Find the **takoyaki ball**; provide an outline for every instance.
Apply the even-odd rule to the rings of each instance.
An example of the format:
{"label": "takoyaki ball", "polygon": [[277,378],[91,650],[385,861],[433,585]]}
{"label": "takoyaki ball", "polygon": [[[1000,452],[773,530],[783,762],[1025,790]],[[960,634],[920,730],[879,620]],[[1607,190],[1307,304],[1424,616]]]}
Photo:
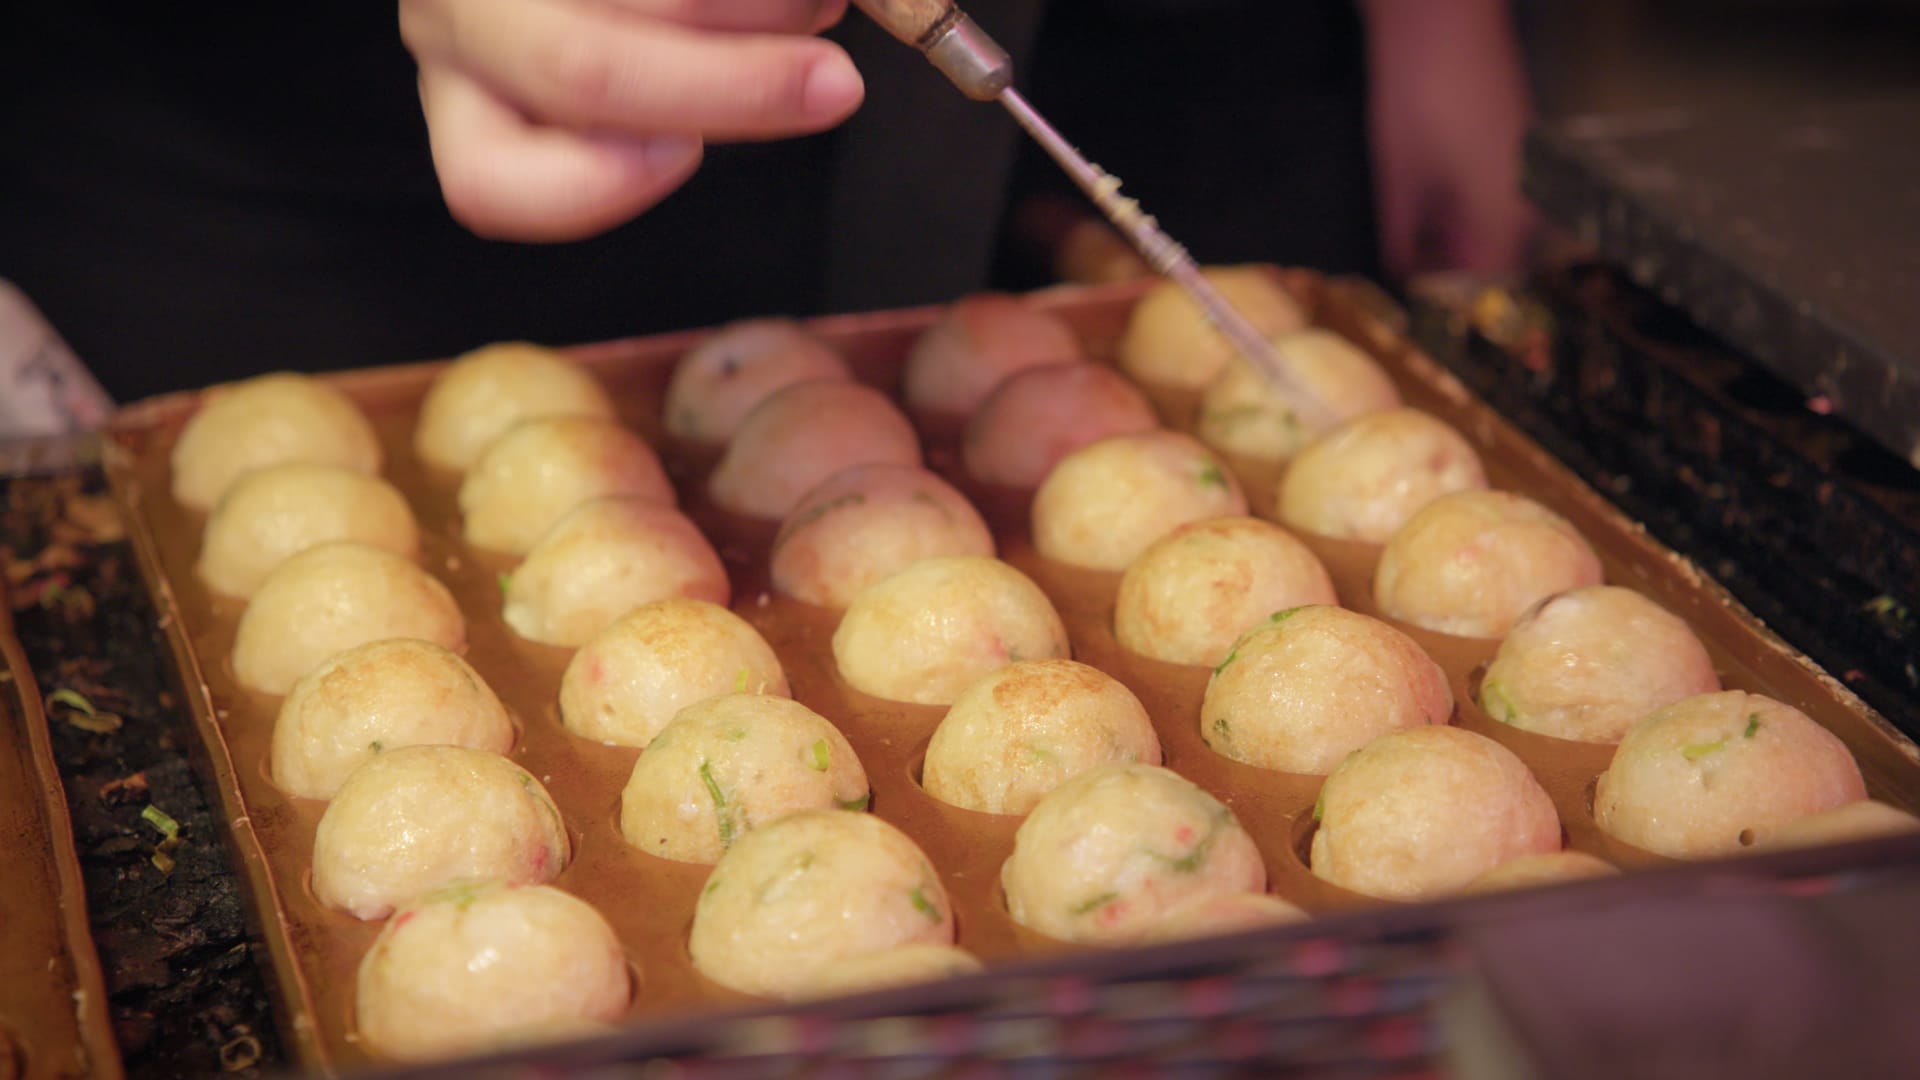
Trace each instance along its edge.
{"label": "takoyaki ball", "polygon": [[1739,852],[1743,831],[1758,832],[1867,798],[1861,771],[1841,740],[1791,705],[1736,690],[1689,697],[1650,715],[1625,734],[1594,790],[1595,822],[1613,837],[1648,851],[1677,858],[1702,858]]}
{"label": "takoyaki ball", "polygon": [[952,945],[936,944],[911,944],[853,957],[818,973],[800,993],[809,997],[827,997],[856,994],[943,980],[982,972],[984,966],[970,954]]}
{"label": "takoyaki ball", "polygon": [[352,772],[338,790],[318,823],[313,846],[312,891],[323,904],[362,919],[382,919],[397,907],[430,890],[461,881],[495,879],[511,884],[539,884],[553,879],[569,862],[570,840],[548,791],[530,773],[499,754],[459,746],[421,745],[381,752]]}
{"label": "takoyaki ball", "polygon": [[681,862],[713,863],[753,830],[805,809],[865,809],[871,795],[866,775],[850,744],[833,724],[807,707],[784,697],[742,693],[719,696],[687,707],[659,733],[636,762],[622,796],[620,825],[627,843],[656,856]]}
{"label": "takoyaki ball", "polygon": [[1492,868],[1517,857],[1561,850],[1561,828],[1550,797],[1516,755],[1491,739],[1455,727],[1421,726],[1380,736],[1347,758],[1327,777],[1314,812],[1319,823],[1310,848],[1310,869],[1316,876],[1349,890],[1378,898],[1412,900],[1453,893]]}
{"label": "takoyaki ball", "polygon": [[644,747],[684,708],[725,694],[745,693],[789,696],[789,685],[777,656],[757,630],[743,618],[715,602],[685,597],[672,597],[641,605],[616,619],[573,654],[562,678],[559,701],[563,725],[578,735],[612,745]]}
{"label": "takoyaki ball", "polygon": [[984,519],[959,491],[930,471],[909,465],[858,465],[833,475],[808,492],[786,517],[774,541],[770,558],[772,583],[779,591],[806,602],[829,607],[846,607],[861,590],[923,558],[938,556],[994,556],[996,546]]}
{"label": "takoyaki ball", "polygon": [[205,526],[195,573],[215,592],[239,598],[249,598],[279,562],[312,546],[333,541],[351,541],[389,551],[409,560],[419,551],[419,534],[412,512],[399,492],[379,477],[332,465],[289,463],[254,470],[233,483],[215,506]]}
{"label": "takoyaki ball", "polygon": [[1017,297],[993,292],[964,297],[950,304],[914,344],[903,367],[902,395],[908,406],[919,413],[954,416],[971,416],[1002,381],[1026,369],[1085,360],[1083,350],[1069,327],[1055,315],[1032,307]]}
{"label": "takoyaki ball", "polygon": [[1486,671],[1479,692],[1480,706],[1494,719],[1527,731],[1586,742],[1615,743],[1645,716],[1682,699],[1721,689],[1710,655],[1685,622],[1636,591],[1597,584],[1558,594],[1525,613],[1509,632]]}
{"label": "takoyaki ball", "polygon": [[1159,427],[1158,419],[1146,397],[1137,387],[1108,367],[1088,362],[1031,368],[1011,376],[998,386],[968,422],[961,451],[965,472],[980,482],[1022,489],[1035,489],[1061,460],[1078,449],[1108,437],[1150,431]]}
{"label": "takoyaki ball", "polygon": [[1742,836],[1743,843],[1750,840],[1753,851],[1768,851],[1823,846],[1876,839],[1920,832],[1920,817],[1877,801],[1867,800],[1849,803],[1840,807],[1773,825],[1750,829],[1751,836]]}
{"label": "takoyaki ball", "polygon": [[664,427],[671,435],[699,444],[722,445],[733,437],[745,416],[769,395],[796,383],[812,380],[850,378],[847,366],[838,352],[788,318],[760,318],[731,323],[688,352],[678,362],[666,390],[663,411]]}
{"label": "takoyaki ball", "polygon": [[1207,445],[1252,459],[1273,462],[1287,461],[1320,435],[1351,419],[1401,405],[1395,385],[1372,357],[1334,332],[1315,328],[1282,335],[1273,339],[1292,369],[1318,401],[1318,408],[1304,411],[1246,360],[1236,357],[1203,394],[1194,432]]}
{"label": "takoyaki ball", "polygon": [[497,1046],[583,1035],[615,1021],[627,1010],[633,987],[624,950],[612,927],[590,904],[556,888],[484,882],[455,884],[428,892],[396,911],[358,965],[354,1021],[359,1035],[379,1054],[412,1061],[461,1056]]}
{"label": "takoyaki ball", "polygon": [[634,496],[673,506],[677,497],[655,453],[638,435],[612,421],[581,416],[535,418],[518,423],[488,445],[466,475],[458,493],[465,539],[478,548],[525,555],[553,524],[573,508],[590,499],[613,495]]}
{"label": "takoyaki ball", "polygon": [[1302,908],[1271,894],[1256,892],[1233,892],[1207,895],[1177,907],[1150,928],[1143,939],[1155,943],[1197,939],[1304,921],[1310,917]]}
{"label": "takoyaki ball", "polygon": [[271,747],[271,770],[275,783],[293,795],[328,800],[355,768],[383,752],[415,745],[455,745],[504,754],[513,747],[516,732],[503,704],[460,656],[432,642],[409,639],[391,639],[364,644],[334,655],[295,683],[277,715]]}
{"label": "takoyaki ball", "polygon": [[504,619],[519,636],[538,642],[569,647],[582,646],[622,614],[651,601],[680,596],[727,604],[731,586],[717,553],[692,521],[671,507],[635,497],[607,497],[580,504],[553,526],[505,581]]}
{"label": "takoyaki ball", "polygon": [[260,585],[238,621],[231,658],[234,675],[243,686],[273,694],[285,694],[298,679],[334,655],[361,644],[392,638],[417,638],[457,651],[465,646],[465,620],[447,588],[409,559],[359,543],[337,542],[315,546],[283,560]]}
{"label": "takoyaki ball", "polygon": [[1216,665],[1240,636],[1272,613],[1301,606],[1339,603],[1329,574],[1311,550],[1281,527],[1250,517],[1226,517],[1188,523],[1154,543],[1122,574],[1114,614],[1115,637],[1123,647],[1142,655],[1174,663]]}
{"label": "takoyaki ball", "polygon": [[788,514],[806,493],[836,473],[861,464],[921,465],[919,441],[910,423],[885,395],[866,385],[848,381],[813,380],[788,386],[768,397],[747,415],[709,480],[709,494],[718,506],[744,515],[779,520]]}
{"label": "takoyaki ball", "polygon": [[[1166,279],[1146,293],[1133,309],[1118,348],[1118,365],[1132,377],[1152,385],[1200,390],[1215,380],[1238,353],[1179,284]],[[1261,333],[1269,337],[1306,327],[1308,318],[1299,304],[1269,272],[1255,266],[1207,267],[1203,272],[1210,283]]]}
{"label": "takoyaki ball", "polygon": [[1060,941],[1118,946],[1143,941],[1172,913],[1211,896],[1264,890],[1267,875],[1255,845],[1227,806],[1171,770],[1145,764],[1107,766],[1084,773],[1056,788],[1035,807],[1016,833],[1014,850],[1000,873],[1008,909],[1015,922]]}
{"label": "takoyaki ball", "polygon": [[1098,669],[1065,658],[1014,662],[977,680],[961,693],[933,734],[924,762],[923,785],[929,794],[949,804],[986,813],[1024,815],[1050,791],[1072,777],[1102,765],[1131,763],[1160,764],[1163,755],[1147,710],[1126,686]]}
{"label": "takoyaki ball", "polygon": [[1277,490],[1276,515],[1283,523],[1311,533],[1372,543],[1383,543],[1416,512],[1437,497],[1457,491],[1486,489],[1487,481],[1481,461],[1468,440],[1441,420],[1413,408],[1392,408],[1354,418],[1308,444],[1291,460]]}
{"label": "takoyaki ball", "polygon": [[1618,868],[1592,855],[1574,849],[1520,856],[1502,863],[1476,877],[1463,888],[1464,893],[1489,893],[1536,887],[1578,880],[1618,875]]}
{"label": "takoyaki ball", "polygon": [[1377,565],[1373,585],[1375,602],[1385,615],[1434,631],[1465,637],[1500,638],[1531,606],[1556,593],[1600,583],[1603,570],[1593,549],[1568,521],[1529,498],[1502,491],[1461,491],[1434,499],[1388,539]]}
{"label": "takoyaki ball", "polygon": [[924,853],[901,831],[871,814],[837,810],[811,810],[792,815],[740,837],[715,867],[697,903],[689,943],[692,960],[700,972],[717,983],[745,993],[773,997],[796,997],[856,958],[909,945],[950,945],[954,938],[954,914],[945,889]]}
{"label": "takoyaki ball", "polygon": [[606,391],[591,374],[557,351],[520,341],[486,346],[459,357],[434,379],[421,405],[414,435],[415,450],[428,465],[461,472],[472,466],[488,445],[520,421],[540,417],[577,415],[612,420],[616,411]]}
{"label": "takoyaki ball", "polygon": [[203,403],[186,424],[171,452],[172,494],[183,505],[200,511],[213,507],[236,480],[255,470],[287,463],[330,465],[368,475],[379,473],[383,454],[370,422],[344,393],[317,378],[293,373],[271,373],[209,390]]}
{"label": "takoyaki ball", "polygon": [[1034,545],[1041,555],[1059,562],[1099,570],[1122,571],[1156,541],[1184,523],[1212,518],[1245,516],[1248,506],[1238,481],[1219,459],[1192,437],[1168,430],[1110,437],[1081,448],[1060,461],[1038,489],[1032,506],[1031,523]]}
{"label": "takoyaki ball", "polygon": [[1217,753],[1257,767],[1302,774],[1326,774],[1352,753],[1384,734],[1408,728],[1449,723],[1453,702],[1445,672],[1408,636],[1380,620],[1329,605],[1282,610],[1260,623],[1232,646],[1207,684],[1200,719],[1202,737]]}
{"label": "takoyaki ball", "polygon": [[998,560],[973,555],[925,558],[860,592],[849,606],[832,639],[832,651],[842,678],[856,690],[881,698],[930,705],[949,705],[970,683],[1015,660],[1068,657],[1070,648],[1064,624],[1044,592],[1020,571]]}

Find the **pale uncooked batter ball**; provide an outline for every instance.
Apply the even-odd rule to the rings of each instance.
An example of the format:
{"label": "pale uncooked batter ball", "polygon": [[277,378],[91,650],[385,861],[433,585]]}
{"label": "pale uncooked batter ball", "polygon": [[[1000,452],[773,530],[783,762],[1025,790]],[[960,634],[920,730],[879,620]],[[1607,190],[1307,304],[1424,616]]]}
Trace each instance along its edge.
{"label": "pale uncooked batter ball", "polygon": [[1022,371],[1003,381],[968,422],[961,450],[966,473],[982,482],[1016,488],[1036,488],[1063,458],[1085,446],[1111,436],[1151,431],[1160,423],[1145,395],[1124,377],[1100,363],[1054,364]]}
{"label": "pale uncooked batter ball", "polygon": [[232,653],[233,672],[242,686],[282,695],[302,676],[336,654],[361,644],[391,638],[418,638],[458,651],[465,646],[465,620],[447,588],[410,560],[383,550],[348,541],[318,545],[285,559],[261,583],[238,622]]}
{"label": "pale uncooked batter ball", "polygon": [[428,465],[458,471],[468,469],[493,440],[522,420],[539,417],[575,415],[612,419],[616,411],[606,391],[591,374],[557,351],[522,341],[485,346],[461,356],[437,375],[423,400],[414,434],[415,450]]}
{"label": "pale uncooked batter ball", "polygon": [[1014,662],[979,679],[961,693],[933,734],[924,762],[923,785],[928,793],[946,803],[985,813],[1023,815],[1064,781],[1101,765],[1134,763],[1161,764],[1160,744],[1146,709],[1124,684],[1094,667],[1063,658]]}
{"label": "pale uncooked batter ball", "polygon": [[1525,496],[1500,491],[1464,491],[1438,497],[1417,513],[1384,545],[1373,582],[1375,603],[1386,615],[1431,630],[1465,637],[1498,638],[1506,634],[1523,612],[1550,595],[1601,582],[1603,570],[1593,549],[1568,521]]}
{"label": "pale uncooked batter ball", "polygon": [[271,771],[276,784],[296,796],[328,800],[356,767],[384,752],[414,745],[457,745],[504,754],[513,747],[516,731],[503,705],[470,665],[453,652],[430,642],[411,639],[391,639],[367,643],[335,655],[296,682],[277,714],[271,749]]}
{"label": "pale uncooked batter ball", "polygon": [[273,373],[209,390],[203,403],[187,423],[171,452],[172,493],[180,503],[200,511],[213,507],[235,481],[254,470],[292,462],[331,465],[369,475],[380,472],[382,451],[370,422],[344,393],[317,378],[293,373]]}
{"label": "pale uncooked batter ball", "polygon": [[917,467],[901,465],[860,465],[837,473],[807,493],[786,518],[773,543],[770,559],[772,583],[781,592],[812,604],[845,608],[861,590],[925,557],[966,555],[991,557],[996,553],[993,537],[983,518],[959,491],[933,473]]}
{"label": "pale uncooked batter ball", "polygon": [[973,556],[926,558],[860,592],[853,600],[832,638],[832,650],[842,678],[856,690],[879,697],[921,704],[951,704],[968,684],[1013,661],[1069,656],[1070,648],[1064,624],[1043,591],[1017,569],[995,559]]}
{"label": "pale uncooked batter ball", "polygon": [[1494,719],[1528,731],[1578,741],[1617,743],[1635,724],[1658,709],[1683,699],[1721,689],[1710,655],[1685,622],[1637,592],[1622,587],[1595,585],[1564,592],[1527,611],[1509,632],[1486,671],[1479,692],[1480,706]]}
{"label": "pale uncooked batter ball", "polygon": [[818,973],[812,982],[800,992],[806,997],[826,997],[863,993],[949,979],[982,971],[984,966],[970,954],[952,945],[914,943],[850,958]]}
{"label": "pale uncooked batter ball", "polygon": [[648,602],[680,595],[726,605],[731,587],[719,556],[693,522],[671,507],[634,497],[608,497],[581,504],[556,523],[506,580],[503,618],[517,634],[534,641],[570,647],[583,645],[621,615]]}
{"label": "pale uncooked batter ball", "polygon": [[457,746],[432,745],[407,747],[380,753],[351,773],[330,802],[317,827],[313,846],[312,891],[322,903],[362,919],[378,919],[424,892],[460,881],[496,879],[513,884],[543,883],[558,875],[570,858],[570,842],[560,814],[545,788],[531,774],[499,754]]}
{"label": "pale uncooked batter ball", "polygon": [[1143,940],[1156,943],[1203,938],[1305,921],[1310,915],[1296,905],[1270,894],[1255,892],[1233,892],[1207,895],[1175,908],[1150,928]]}
{"label": "pale uncooked batter ball", "polygon": [[674,597],[644,604],[618,618],[576,651],[562,678],[559,701],[563,724],[576,734],[608,744],[645,747],[683,708],[730,692],[789,696],[789,685],[776,654],[750,623],[721,605],[701,599]]}
{"label": "pale uncooked batter ball", "polygon": [[1837,808],[1774,825],[1754,828],[1742,837],[1743,843],[1750,840],[1754,851],[1768,851],[1842,844],[1920,832],[1920,819],[1908,812],[1877,801],[1868,800],[1853,802]]}
{"label": "pale uncooked batter ball", "polygon": [[989,293],[965,297],[952,303],[917,340],[908,355],[903,371],[902,394],[909,407],[923,413],[958,416],[971,415],[1000,383],[1012,375],[1031,368],[1081,361],[1085,355],[1071,329],[1057,316],[1030,306],[1018,297]]}
{"label": "pale uncooked batter ball", "polygon": [[1439,496],[1458,491],[1486,489],[1487,481],[1482,464],[1471,444],[1453,428],[1429,414],[1410,408],[1394,408],[1358,417],[1312,441],[1292,459],[1279,485],[1275,515],[1283,522],[1301,530],[1337,538],[1383,543],[1421,508]]}
{"label": "pale uncooked batter ball", "polygon": [[242,598],[250,597],[275,566],[289,557],[316,545],[334,541],[354,541],[412,559],[419,553],[419,533],[412,513],[402,495],[379,477],[332,465],[290,463],[253,470],[232,484],[213,509],[205,528],[195,573],[215,592]]}
{"label": "pale uncooked batter ball", "polygon": [[702,975],[744,993],[773,997],[797,996],[844,964],[866,955],[914,944],[950,945],[954,938],[954,914],[945,889],[925,854],[901,831],[873,815],[841,810],[803,811],[742,836],[715,867],[698,901],[688,944],[693,962]]}
{"label": "pale uncooked batter ball", "polygon": [[1233,645],[1208,682],[1199,719],[1203,738],[1216,752],[1257,767],[1302,774],[1327,774],[1349,754],[1388,732],[1425,725],[1445,725],[1454,705],[1445,672],[1407,635],[1379,620],[1337,607],[1315,606],[1278,611]]}
{"label": "pale uncooked batter ball", "polygon": [[777,520],[785,517],[807,492],[840,471],[861,464],[921,465],[922,461],[917,435],[908,420],[884,394],[864,384],[840,380],[815,380],[791,385],[771,395],[747,415],[710,478],[708,492],[716,504],[740,514]]}
{"label": "pale uncooked batter ball", "polygon": [[1256,460],[1279,462],[1288,460],[1318,436],[1353,418],[1399,406],[1401,398],[1389,377],[1372,357],[1336,333],[1315,328],[1277,336],[1273,343],[1320,405],[1304,412],[1244,359],[1236,357],[1204,393],[1194,431],[1208,445]]}
{"label": "pale uncooked batter ball", "polygon": [[1117,571],[1125,569],[1153,543],[1182,524],[1211,518],[1245,516],[1248,507],[1238,480],[1221,461],[1191,436],[1169,431],[1152,431],[1103,439],[1070,454],[1053,469],[1034,496],[1031,526],[1035,548],[1049,559],[1086,568]]}
{"label": "pale uncooked batter ball", "polygon": [[[1230,341],[1212,326],[1205,314],[1178,284],[1168,279],[1155,286],[1134,307],[1117,353],[1120,367],[1135,378],[1150,384],[1199,390],[1214,381],[1237,354]],[[1304,327],[1308,323],[1304,310],[1267,270],[1251,266],[1206,268],[1205,276],[1256,329],[1269,337]]]}
{"label": "pale uncooked batter ball", "polygon": [[515,424],[487,447],[467,473],[458,494],[465,539],[478,548],[523,555],[567,512],[589,499],[617,495],[636,496],[672,506],[677,497],[655,452],[636,434],[614,422],[589,416],[540,417]]}
{"label": "pale uncooked batter ball", "polygon": [[414,1061],[462,1056],[500,1045],[584,1035],[619,1018],[628,1007],[633,985],[623,947],[609,924],[590,904],[556,888],[484,882],[453,885],[433,891],[402,907],[386,924],[358,967],[354,1016],[358,1033],[378,1054]]}
{"label": "pale uncooked batter ball", "polygon": [[1542,886],[1577,880],[1618,875],[1618,868],[1592,855],[1574,849],[1522,856],[1504,862],[1473,879],[1462,890],[1467,893],[1489,893]]}
{"label": "pale uncooked batter ball", "polygon": [[1086,772],[1055,789],[1035,807],[1016,833],[1014,850],[1002,868],[1001,878],[1008,910],[1017,923],[1059,940],[1092,944],[1129,944],[1145,940],[1171,913],[1213,895],[1264,890],[1267,874],[1255,845],[1228,807],[1188,780],[1165,768],[1139,764],[1109,766]]}
{"label": "pale uncooked batter ball", "polygon": [[1338,598],[1328,573],[1311,550],[1280,527],[1251,517],[1216,518],[1184,525],[1148,548],[1125,572],[1119,584],[1114,617],[1115,636],[1121,645],[1135,653],[1174,663],[1216,666],[1242,634],[1276,611],[1308,605],[1337,605]]}
{"label": "pale uncooked batter ball", "polygon": [[1517,857],[1561,850],[1561,829],[1551,798],[1516,755],[1491,739],[1455,727],[1429,726],[1399,731],[1376,738],[1336,767],[1325,782],[1314,814],[1319,822],[1311,844],[1310,868],[1316,876],[1349,890],[1382,899],[1415,900],[1455,892],[1490,869]]}
{"label": "pale uncooked batter ball", "polygon": [[807,707],[784,697],[742,693],[709,699],[687,707],[657,735],[637,761],[622,795],[620,825],[627,842],[653,855],[682,862],[713,863],[752,831],[802,810],[865,808],[871,795],[866,775],[850,744],[834,725]]}
{"label": "pale uncooked batter ball", "polygon": [[1650,715],[1626,734],[1594,790],[1594,815],[1601,828],[1616,838],[1646,850],[1679,859],[1738,853],[1743,831],[1759,831],[1866,799],[1863,777],[1851,754],[1836,736],[1790,705],[1735,689],[1688,698]]}
{"label": "pale uncooked batter ball", "polygon": [[719,446],[732,438],[746,415],[768,396],[795,383],[819,379],[849,379],[847,366],[838,352],[788,318],[760,318],[730,323],[679,359],[666,391],[663,407],[664,427],[669,433],[692,442]]}

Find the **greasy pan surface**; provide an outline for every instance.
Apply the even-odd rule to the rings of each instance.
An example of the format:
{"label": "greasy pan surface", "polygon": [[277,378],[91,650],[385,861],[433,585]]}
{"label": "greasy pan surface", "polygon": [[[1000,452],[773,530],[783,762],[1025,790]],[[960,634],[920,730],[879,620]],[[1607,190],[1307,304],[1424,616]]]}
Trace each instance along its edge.
{"label": "greasy pan surface", "polygon": [[5,852],[6,870],[0,873],[0,1077],[121,1076],[99,962],[86,922],[87,905],[67,805],[53,760],[43,705],[18,643],[4,591],[0,589],[0,721],[6,736],[0,739],[0,849]]}
{"label": "greasy pan surface", "polygon": [[[120,416],[110,469],[178,655],[272,961],[291,1035],[308,1064],[346,1066],[367,1061],[351,1030],[354,967],[380,927],[320,907],[305,882],[321,803],[287,797],[267,777],[267,748],[279,699],[240,688],[227,661],[241,604],[210,595],[192,573],[204,518],[169,497],[168,452],[199,398],[179,394],[134,406]],[[637,973],[635,1014],[695,1010],[743,1001],[693,972],[684,943],[706,867],[661,861],[626,846],[617,829],[619,793],[639,752],[579,739],[559,725],[556,694],[569,651],[521,641],[500,621],[498,576],[513,560],[472,550],[459,539],[455,476],[428,470],[413,453],[410,436],[419,402],[438,364],[332,376],[372,417],[387,455],[385,474],[410,500],[423,528],[423,565],[451,588],[468,620],[469,657],[522,725],[514,757],[549,785],[573,833],[575,858],[555,883],[594,903],[624,939]],[[660,434],[658,405],[673,362],[703,335],[696,333],[596,345],[574,351],[614,391],[625,420],[662,450],[688,510],[719,549],[733,579],[735,609],[759,628],[785,664],[795,697],[838,725],[859,753],[874,788],[873,811],[903,828],[927,850],[957,905],[960,944],[986,960],[1066,949],[1015,926],[1004,912],[997,883],[1018,820],[953,809],[930,798],[916,784],[917,762],[944,709],[882,701],[854,692],[837,678],[828,643],[839,614],[771,594],[765,556],[775,528],[716,511],[701,496],[711,458],[673,445]],[[1371,351],[1396,379],[1407,402],[1448,420],[1477,445],[1494,486],[1528,494],[1569,518],[1600,552],[1608,582],[1638,589],[1687,620],[1706,643],[1727,686],[1762,692],[1798,707],[1839,734],[1859,761],[1873,795],[1909,809],[1920,808],[1920,753],[1847,691],[1782,644],[1694,569],[1652,540],[1389,329],[1363,286],[1301,273],[1282,274],[1316,319]],[[1200,741],[1197,717],[1209,670],[1149,661],[1120,649],[1109,627],[1118,575],[1075,570],[1039,558],[1028,541],[1024,493],[982,490],[958,480],[993,525],[1002,557],[1037,580],[1067,623],[1075,657],[1125,681],[1152,714],[1170,766],[1226,800],[1259,844],[1276,893],[1322,913],[1375,903],[1312,878],[1302,859],[1321,778],[1260,771],[1217,756]],[[1472,704],[1470,680],[1498,643],[1456,638],[1402,625],[1448,672],[1458,704],[1454,722],[1499,740],[1529,764],[1554,799],[1570,843],[1630,869],[1663,861],[1604,838],[1593,824],[1589,790],[1612,750],[1525,734],[1491,721]],[[859,377],[892,391],[905,349],[938,312],[922,309],[816,320],[811,328],[844,351]],[[1143,284],[1042,291],[1034,301],[1068,319],[1096,358],[1108,358]],[[1305,537],[1327,564],[1345,605],[1375,615],[1368,586],[1377,547]],[[955,476],[952,430],[923,431],[933,466]],[[1257,511],[1270,502],[1273,475],[1240,469]],[[1193,402],[1165,399],[1157,402],[1176,423]]]}

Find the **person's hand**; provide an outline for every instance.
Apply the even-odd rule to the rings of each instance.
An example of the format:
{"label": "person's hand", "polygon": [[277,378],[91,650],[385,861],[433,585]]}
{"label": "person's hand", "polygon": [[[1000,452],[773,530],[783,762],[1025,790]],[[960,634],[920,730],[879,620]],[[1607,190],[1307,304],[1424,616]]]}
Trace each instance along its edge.
{"label": "person's hand", "polygon": [[1529,96],[1507,0],[1362,0],[1369,46],[1370,120],[1382,256],[1388,272],[1397,277],[1439,268],[1505,273],[1522,267],[1532,231],[1533,217],[1519,189],[1521,145],[1529,113]]}
{"label": "person's hand", "polygon": [[863,82],[843,49],[812,36],[842,16],[846,0],[399,0],[401,36],[420,66],[420,91],[441,187],[453,216],[483,237],[551,242],[586,237],[618,225],[646,210],[687,180],[699,164],[705,141],[774,138],[820,131],[845,119],[863,99]]}

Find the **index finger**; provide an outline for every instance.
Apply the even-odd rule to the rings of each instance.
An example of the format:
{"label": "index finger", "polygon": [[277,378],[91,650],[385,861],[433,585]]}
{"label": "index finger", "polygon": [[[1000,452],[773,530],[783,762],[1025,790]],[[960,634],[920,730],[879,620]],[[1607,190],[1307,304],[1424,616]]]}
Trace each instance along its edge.
{"label": "index finger", "polygon": [[796,35],[732,33],[694,29],[602,5],[526,2],[522,0],[463,0],[402,19],[409,47],[466,72],[539,121],[572,128],[646,134],[668,132],[724,137],[776,137],[823,130],[850,115],[863,95],[863,82],[844,51],[830,42]]}

